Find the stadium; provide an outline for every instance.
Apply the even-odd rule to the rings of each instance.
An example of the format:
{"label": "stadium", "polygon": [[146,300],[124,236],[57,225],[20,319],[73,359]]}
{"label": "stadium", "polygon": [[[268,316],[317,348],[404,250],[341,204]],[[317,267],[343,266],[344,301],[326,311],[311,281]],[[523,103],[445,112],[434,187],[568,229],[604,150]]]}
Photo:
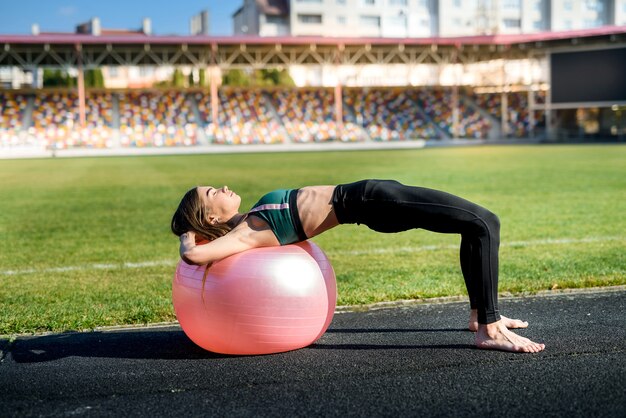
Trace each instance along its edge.
{"label": "stadium", "polygon": [[[133,33],[72,34],[6,35],[1,36],[0,67],[17,67],[37,73],[39,68],[60,68],[76,73],[76,88],[9,89],[1,92],[2,119],[0,123],[0,155],[62,155],[64,150],[187,149],[206,153],[220,144],[385,143],[416,141],[413,145],[450,140],[495,141],[521,139],[539,141],[624,140],[624,129],[626,38],[624,27],[602,27],[575,31],[435,38],[379,38],[162,36]],[[85,88],[85,71],[118,67],[183,67],[190,81],[202,71],[204,80],[186,87],[155,87],[111,89]],[[261,70],[319,68],[326,76],[323,83],[286,87],[221,85],[230,70]],[[353,75],[373,68],[388,76],[366,80]]]}
{"label": "stadium", "polygon": [[[147,17],[139,29],[105,29],[95,17],[65,32],[0,33],[0,405],[8,416],[476,416],[624,416],[626,264],[626,1],[334,0],[244,0],[231,16],[233,35],[209,35],[206,12],[192,18],[191,35],[159,33]],[[309,346],[282,353],[258,356],[224,355],[205,350],[183,332],[173,304],[173,288],[181,265],[180,237],[173,233],[172,216],[185,192],[201,184],[236,192],[242,212],[254,207],[264,191],[352,183],[362,179],[387,179],[461,196],[497,214],[500,233],[497,294],[502,312],[529,323],[514,332],[546,347],[544,351],[521,354],[475,348],[475,330],[468,328],[469,292],[464,277],[460,234],[417,230],[380,234],[363,225],[346,224],[310,238],[324,253],[336,276],[336,311],[329,330]],[[159,2],[143,6],[156,15]],[[481,5],[474,14],[460,5]],[[111,9],[114,0],[93,7]]]}

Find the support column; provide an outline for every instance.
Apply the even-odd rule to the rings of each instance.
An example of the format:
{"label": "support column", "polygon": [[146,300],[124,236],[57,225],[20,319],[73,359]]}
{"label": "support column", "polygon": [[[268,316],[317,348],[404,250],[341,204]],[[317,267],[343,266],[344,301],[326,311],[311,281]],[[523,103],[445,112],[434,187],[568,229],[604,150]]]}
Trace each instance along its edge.
{"label": "support column", "polygon": [[452,101],[453,123],[452,130],[454,138],[459,138],[460,134],[459,125],[460,116],[459,111],[459,94],[458,89],[459,81],[459,77],[457,69],[457,63],[458,53],[456,49],[452,53],[451,62],[453,67],[454,77],[454,84],[452,94]]}
{"label": "support column", "polygon": [[213,43],[211,46],[211,50],[210,61],[211,64],[209,68],[211,104],[211,118],[212,122],[217,129],[218,119],[218,73],[219,69],[217,65],[217,44]]}
{"label": "support column", "polygon": [[502,60],[501,67],[501,80],[500,84],[501,94],[501,122],[502,134],[506,139],[509,135],[508,114],[508,99],[506,89],[507,82],[506,81],[506,75],[505,62],[506,61]]}
{"label": "support column", "polygon": [[335,112],[335,118],[337,133],[337,139],[344,141],[343,140],[344,131],[343,118],[343,101],[342,86],[340,72],[340,64],[342,61],[342,54],[344,50],[343,44],[338,46],[338,48],[335,52],[334,64],[334,68],[336,79],[336,84],[334,90]]}
{"label": "support column", "polygon": [[532,83],[531,83],[530,87],[528,91],[528,105],[529,113],[528,117],[529,123],[529,135],[531,139],[535,137],[535,94]]}
{"label": "support column", "polygon": [[218,108],[219,104],[218,99],[218,66],[210,66],[210,84],[211,106],[211,118],[213,123],[217,126],[218,122]]}
{"label": "support column", "polygon": [[79,115],[80,127],[83,128],[86,126],[86,114],[85,95],[84,76],[84,72],[82,58],[82,49],[80,45],[76,45],[77,53],[78,75],[78,87],[79,109]]}
{"label": "support column", "polygon": [[454,138],[459,138],[459,103],[458,86],[457,82],[453,87],[452,97],[453,115],[453,121],[452,132]]}
{"label": "support column", "polygon": [[556,124],[553,117],[553,111],[551,107],[551,103],[552,99],[551,94],[552,87],[551,86],[552,83],[550,71],[551,72],[550,60],[551,60],[550,54],[545,55],[544,70],[548,78],[548,89],[546,93],[546,97],[544,109],[545,119],[546,138],[551,141],[556,140],[557,133],[556,130]]}
{"label": "support column", "polygon": [[335,118],[338,131],[340,135],[343,133],[343,111],[342,90],[342,86],[338,76],[337,83],[334,89],[335,110],[335,114],[336,118]]}
{"label": "support column", "polygon": [[528,137],[533,138],[535,137],[535,126],[536,122],[535,117],[535,104],[536,106],[535,97],[535,83],[533,67],[533,57],[528,56],[525,61],[525,67],[526,73],[530,76],[525,80],[527,80],[526,84],[528,91],[527,90],[528,114]]}
{"label": "support column", "polygon": [[501,117],[502,133],[505,138],[509,136],[510,132],[508,121],[508,94],[504,87],[501,93]]}

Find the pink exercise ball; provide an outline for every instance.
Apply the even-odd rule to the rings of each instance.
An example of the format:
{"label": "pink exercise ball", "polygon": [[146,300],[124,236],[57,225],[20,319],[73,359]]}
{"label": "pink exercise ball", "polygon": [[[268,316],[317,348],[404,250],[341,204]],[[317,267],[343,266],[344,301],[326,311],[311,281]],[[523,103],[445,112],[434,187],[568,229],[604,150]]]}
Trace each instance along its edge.
{"label": "pink exercise ball", "polygon": [[268,354],[293,350],[310,345],[324,334],[331,322],[335,310],[337,294],[335,274],[331,265],[323,251],[311,241],[296,244],[252,249],[229,257],[214,263],[210,268],[203,283],[206,267],[190,265],[181,260],[177,266],[172,288],[173,303],[177,318],[184,332],[195,343],[210,352],[239,355]]}

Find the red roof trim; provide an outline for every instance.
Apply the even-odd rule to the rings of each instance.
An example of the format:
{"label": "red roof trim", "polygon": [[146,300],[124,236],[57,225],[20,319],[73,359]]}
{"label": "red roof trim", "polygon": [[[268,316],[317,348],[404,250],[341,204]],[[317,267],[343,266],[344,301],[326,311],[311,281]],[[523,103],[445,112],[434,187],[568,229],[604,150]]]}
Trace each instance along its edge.
{"label": "red roof trim", "polygon": [[413,45],[508,45],[532,42],[541,42],[554,40],[626,34],[626,26],[609,26],[605,27],[582,30],[515,35],[496,35],[453,37],[407,38],[351,38],[321,37],[294,37],[290,36],[274,37],[239,36],[161,36],[137,34],[129,35],[105,35],[97,36],[81,34],[0,35],[0,44],[103,44],[187,44],[192,45],[231,44],[268,44],[301,45],[313,44],[324,45],[361,45],[365,44],[380,45],[398,44]]}

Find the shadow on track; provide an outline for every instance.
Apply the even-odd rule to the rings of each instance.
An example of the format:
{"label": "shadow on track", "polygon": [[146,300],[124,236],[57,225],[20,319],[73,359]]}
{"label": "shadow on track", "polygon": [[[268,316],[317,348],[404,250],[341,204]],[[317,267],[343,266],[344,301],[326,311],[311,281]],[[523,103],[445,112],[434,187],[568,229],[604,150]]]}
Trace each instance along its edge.
{"label": "shadow on track", "polygon": [[456,344],[412,345],[384,344],[313,344],[307,348],[312,349],[345,350],[399,350],[404,349],[408,350],[425,349],[476,349],[475,346],[467,344]]}
{"label": "shadow on track", "polygon": [[458,329],[448,328],[428,329],[429,328],[421,329],[397,328],[374,328],[370,329],[354,328],[349,328],[333,329],[331,328],[326,331],[328,333],[356,333],[354,334],[363,333],[428,333],[435,332],[433,333],[448,332],[463,332],[470,331],[467,329]]}
{"label": "shadow on track", "polygon": [[217,354],[206,351],[195,344],[179,329],[137,331],[133,330],[80,333],[69,333],[26,338],[17,340],[7,348],[14,361],[18,363],[31,363],[52,361],[68,357],[97,357],[127,359],[216,359],[230,357],[225,355]]}
{"label": "shadow on track", "polygon": [[[127,330],[83,333],[81,332],[23,338],[11,343],[4,349],[5,355],[10,353],[16,363],[30,363],[47,362],[69,357],[136,359],[217,359],[235,357],[206,351],[195,344],[178,327],[158,330]],[[393,349],[475,349],[472,345],[461,344],[421,345],[385,344],[325,344],[315,343],[307,348],[312,349],[388,350]],[[458,329],[417,329],[383,328],[365,329],[347,328],[331,329],[326,332],[330,334],[419,333],[461,332],[468,330]]]}

